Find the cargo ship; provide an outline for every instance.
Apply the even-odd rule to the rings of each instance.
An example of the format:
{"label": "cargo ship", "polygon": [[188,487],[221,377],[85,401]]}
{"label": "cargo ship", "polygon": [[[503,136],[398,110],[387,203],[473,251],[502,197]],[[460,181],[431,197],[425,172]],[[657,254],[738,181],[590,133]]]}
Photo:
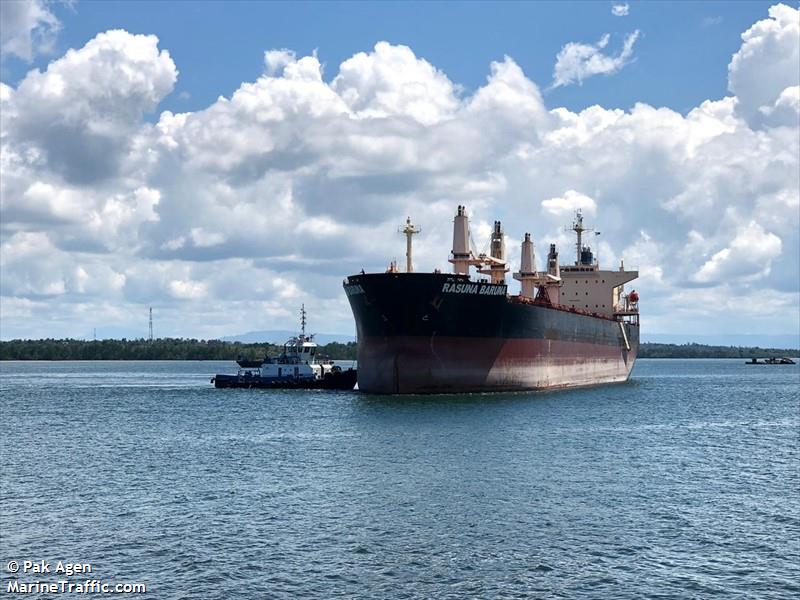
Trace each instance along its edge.
{"label": "cargo ship", "polygon": [[[355,318],[358,345],[358,388],[363,392],[383,394],[408,394],[539,390],[587,386],[628,381],[639,347],[638,293],[625,293],[625,284],[637,278],[639,272],[625,269],[622,261],[618,269],[602,270],[583,234],[593,231],[585,227],[579,210],[570,228],[577,236],[575,263],[560,265],[555,244],[550,244],[545,271],[536,271],[534,240],[526,233],[521,243],[520,270],[512,275],[520,284],[520,294],[510,295],[506,281],[508,271],[502,223],[495,221],[488,253],[477,254],[470,239],[469,220],[465,206],[459,206],[455,217],[451,258],[453,272],[414,273],[412,258],[412,236],[419,231],[408,218],[402,233],[407,235],[406,268],[403,272],[392,262],[384,273],[359,273],[346,278],[343,286]],[[478,270],[475,278],[470,275],[470,267]]]}

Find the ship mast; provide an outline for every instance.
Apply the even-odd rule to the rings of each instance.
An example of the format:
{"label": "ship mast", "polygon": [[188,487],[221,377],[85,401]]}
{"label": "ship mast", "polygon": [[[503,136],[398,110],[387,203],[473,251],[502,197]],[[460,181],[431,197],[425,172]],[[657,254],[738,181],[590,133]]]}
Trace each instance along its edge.
{"label": "ship mast", "polygon": [[412,253],[412,236],[416,234],[420,233],[420,229],[413,225],[410,217],[408,217],[404,228],[400,232],[406,235],[407,240],[406,263],[407,261],[406,272],[410,273],[413,272]]}
{"label": "ship mast", "polygon": [[304,304],[302,304],[301,307],[301,337],[304,341],[305,339],[306,317],[306,312],[304,308]]}
{"label": "ship mast", "polygon": [[582,241],[582,236],[583,232],[595,231],[591,228],[585,228],[583,225],[583,218],[581,209],[578,209],[576,213],[576,217],[571,228],[571,230],[575,232],[577,237],[576,250],[576,260],[575,265],[581,265]]}

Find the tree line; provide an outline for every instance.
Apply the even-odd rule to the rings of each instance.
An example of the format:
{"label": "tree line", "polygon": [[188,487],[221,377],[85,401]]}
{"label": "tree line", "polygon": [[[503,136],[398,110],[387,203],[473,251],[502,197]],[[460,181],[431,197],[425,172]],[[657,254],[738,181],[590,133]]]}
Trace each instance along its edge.
{"label": "tree line", "polygon": [[[92,341],[68,339],[14,340],[0,342],[0,360],[235,360],[239,358],[257,359],[280,354],[282,346],[265,343],[248,343],[176,338],[161,338],[156,340],[136,339],[112,339]],[[676,344],[642,343],[637,356],[641,358],[737,358],[798,356],[798,349],[772,349],[756,347],[714,346],[695,344]],[[356,342],[342,343],[332,342],[318,347],[317,357],[339,360],[355,360],[357,349]]]}
{"label": "tree line", "polygon": [[[176,338],[161,338],[152,340],[123,338],[89,341],[69,339],[13,340],[0,342],[0,360],[235,360],[239,358],[257,359],[280,354],[283,350],[282,346],[266,343],[248,343]],[[356,360],[356,343],[352,342],[345,344],[334,342],[318,346],[317,357],[344,360]]]}
{"label": "tree line", "polygon": [[800,352],[796,349],[780,349],[755,347],[703,345],[694,343],[678,345],[674,344],[652,343],[644,343],[640,345],[639,358],[742,358],[797,357]]}

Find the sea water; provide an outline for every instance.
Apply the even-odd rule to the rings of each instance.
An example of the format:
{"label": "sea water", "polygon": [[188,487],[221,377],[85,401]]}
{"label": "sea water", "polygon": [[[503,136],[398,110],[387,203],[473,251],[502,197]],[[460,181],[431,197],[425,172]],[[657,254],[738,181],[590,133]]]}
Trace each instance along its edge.
{"label": "sea water", "polygon": [[[746,366],[743,360],[640,360],[629,383],[562,392],[423,396],[371,396],[356,392],[217,390],[208,382],[213,373],[231,371],[231,362],[10,362],[0,364],[2,440],[0,448],[0,551],[3,593],[18,583],[145,584],[148,598],[726,598],[796,598],[800,592],[800,366]],[[80,574],[54,573],[59,561],[85,566]],[[40,589],[29,597],[70,597]]]}

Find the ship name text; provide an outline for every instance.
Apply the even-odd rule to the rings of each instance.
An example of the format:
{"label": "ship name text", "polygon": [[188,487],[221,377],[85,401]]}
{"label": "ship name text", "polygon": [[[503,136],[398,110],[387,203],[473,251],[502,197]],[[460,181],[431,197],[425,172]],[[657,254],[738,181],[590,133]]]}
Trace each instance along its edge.
{"label": "ship name text", "polygon": [[442,289],[443,293],[471,294],[497,296],[498,295],[506,295],[506,285],[483,285],[475,283],[444,283]]}

